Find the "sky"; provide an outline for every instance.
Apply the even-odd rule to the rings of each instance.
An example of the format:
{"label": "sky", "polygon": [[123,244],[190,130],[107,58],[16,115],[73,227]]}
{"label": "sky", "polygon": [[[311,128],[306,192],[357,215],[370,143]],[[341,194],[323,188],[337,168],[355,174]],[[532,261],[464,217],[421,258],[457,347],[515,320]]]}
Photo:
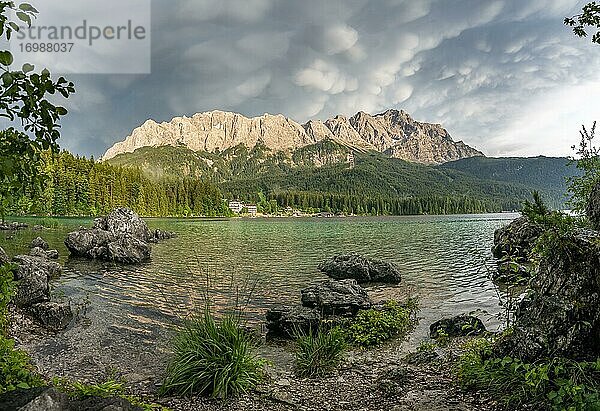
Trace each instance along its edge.
{"label": "sky", "polygon": [[571,155],[581,126],[600,119],[600,46],[576,37],[561,21],[579,11],[585,2],[554,0],[152,0],[151,20],[151,74],[69,74],[78,91],[64,104],[71,113],[63,120],[61,146],[77,154],[99,156],[114,143],[122,140],[146,120],[168,121],[173,117],[218,109],[250,116],[281,113],[301,123],[311,119],[326,119],[337,114],[352,115],[361,110],[374,114],[392,108],[405,110],[421,122],[441,123],[457,141],[461,140],[491,156]]}

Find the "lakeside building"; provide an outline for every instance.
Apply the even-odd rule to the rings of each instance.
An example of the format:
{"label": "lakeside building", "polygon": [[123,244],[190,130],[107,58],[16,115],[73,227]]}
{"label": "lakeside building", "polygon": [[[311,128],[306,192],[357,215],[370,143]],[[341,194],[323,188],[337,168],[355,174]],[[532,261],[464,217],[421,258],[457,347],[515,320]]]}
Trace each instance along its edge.
{"label": "lakeside building", "polygon": [[255,215],[257,214],[257,205],[253,204],[246,204],[237,200],[231,200],[233,201],[229,201],[228,205],[231,211],[235,213],[235,214],[239,214],[245,209],[247,210],[248,214]]}

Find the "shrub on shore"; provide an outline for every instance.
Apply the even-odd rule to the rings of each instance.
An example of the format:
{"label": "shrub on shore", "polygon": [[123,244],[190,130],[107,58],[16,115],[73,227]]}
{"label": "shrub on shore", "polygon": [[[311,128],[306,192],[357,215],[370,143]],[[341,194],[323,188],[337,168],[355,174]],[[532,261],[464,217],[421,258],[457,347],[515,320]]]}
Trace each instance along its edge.
{"label": "shrub on shore", "polygon": [[219,398],[224,398],[244,392],[256,385],[262,379],[264,362],[254,354],[258,344],[257,339],[242,327],[239,314],[231,313],[226,315],[221,319],[216,319],[208,305],[201,315],[187,322],[176,338],[174,344],[174,356],[167,369],[167,376],[161,389],[161,395],[181,395],[204,394]]}
{"label": "shrub on shore", "polygon": [[320,330],[317,332],[310,331],[305,335],[301,335],[297,336],[295,353],[295,364],[298,375],[305,377],[320,377],[325,375],[335,369],[342,359],[347,347],[344,333],[338,326],[329,330]]}
{"label": "shrub on shore", "polygon": [[372,309],[359,311],[358,315],[353,319],[342,325],[343,331],[349,343],[363,347],[370,347],[378,345],[392,338],[400,337],[403,338],[410,330],[414,324],[415,320],[415,315],[418,310],[417,302],[411,298],[404,306],[394,300],[387,301],[382,309]]}
{"label": "shrub on shore", "polygon": [[498,358],[492,356],[492,341],[482,338],[469,342],[465,352],[458,361],[457,374],[461,387],[466,390],[482,390],[498,401],[508,409],[594,410],[600,410],[600,358],[594,362],[578,362],[563,358],[554,358],[542,360],[532,363],[526,363],[510,357]]}

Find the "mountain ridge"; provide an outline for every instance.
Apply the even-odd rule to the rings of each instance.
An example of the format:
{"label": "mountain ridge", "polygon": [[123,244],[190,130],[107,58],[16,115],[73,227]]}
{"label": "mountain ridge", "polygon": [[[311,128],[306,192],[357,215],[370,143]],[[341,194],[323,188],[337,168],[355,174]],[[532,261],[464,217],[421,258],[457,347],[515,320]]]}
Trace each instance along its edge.
{"label": "mountain ridge", "polygon": [[153,120],[148,120],[138,127],[123,141],[117,143],[107,150],[101,160],[109,160],[120,154],[132,153],[137,149],[145,147],[174,146],[184,146],[196,152],[216,153],[242,144],[251,149],[260,143],[273,151],[289,152],[324,141],[330,140],[356,151],[378,151],[390,157],[425,164],[439,164],[464,158],[483,156],[481,152],[460,141],[455,142],[447,131],[441,125],[416,121],[407,113],[402,110],[392,109],[373,115],[361,111],[351,117],[338,115],[324,121],[314,120],[301,124],[281,114],[274,115],[266,113],[262,116],[249,118],[237,113],[216,110],[175,118],[168,122],[157,123]]}

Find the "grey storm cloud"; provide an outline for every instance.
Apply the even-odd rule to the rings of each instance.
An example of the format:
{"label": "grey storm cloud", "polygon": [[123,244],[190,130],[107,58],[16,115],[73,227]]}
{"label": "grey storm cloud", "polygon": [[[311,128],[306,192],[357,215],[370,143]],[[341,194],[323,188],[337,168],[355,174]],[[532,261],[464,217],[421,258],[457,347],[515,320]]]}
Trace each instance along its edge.
{"label": "grey storm cloud", "polygon": [[79,92],[66,104],[71,111],[63,126],[62,146],[78,153],[99,155],[149,118],[167,122],[171,117],[216,109],[235,111],[249,116],[278,112],[302,122],[312,118],[324,119],[338,113],[350,115],[360,110],[375,113],[392,107],[406,110],[419,120],[442,123],[457,140],[462,140],[491,155],[569,154],[580,124],[600,118],[600,47],[575,37],[562,24],[563,17],[574,14],[584,4],[558,0],[439,0],[177,0],[152,2],[152,73],[148,75],[71,75]]}

